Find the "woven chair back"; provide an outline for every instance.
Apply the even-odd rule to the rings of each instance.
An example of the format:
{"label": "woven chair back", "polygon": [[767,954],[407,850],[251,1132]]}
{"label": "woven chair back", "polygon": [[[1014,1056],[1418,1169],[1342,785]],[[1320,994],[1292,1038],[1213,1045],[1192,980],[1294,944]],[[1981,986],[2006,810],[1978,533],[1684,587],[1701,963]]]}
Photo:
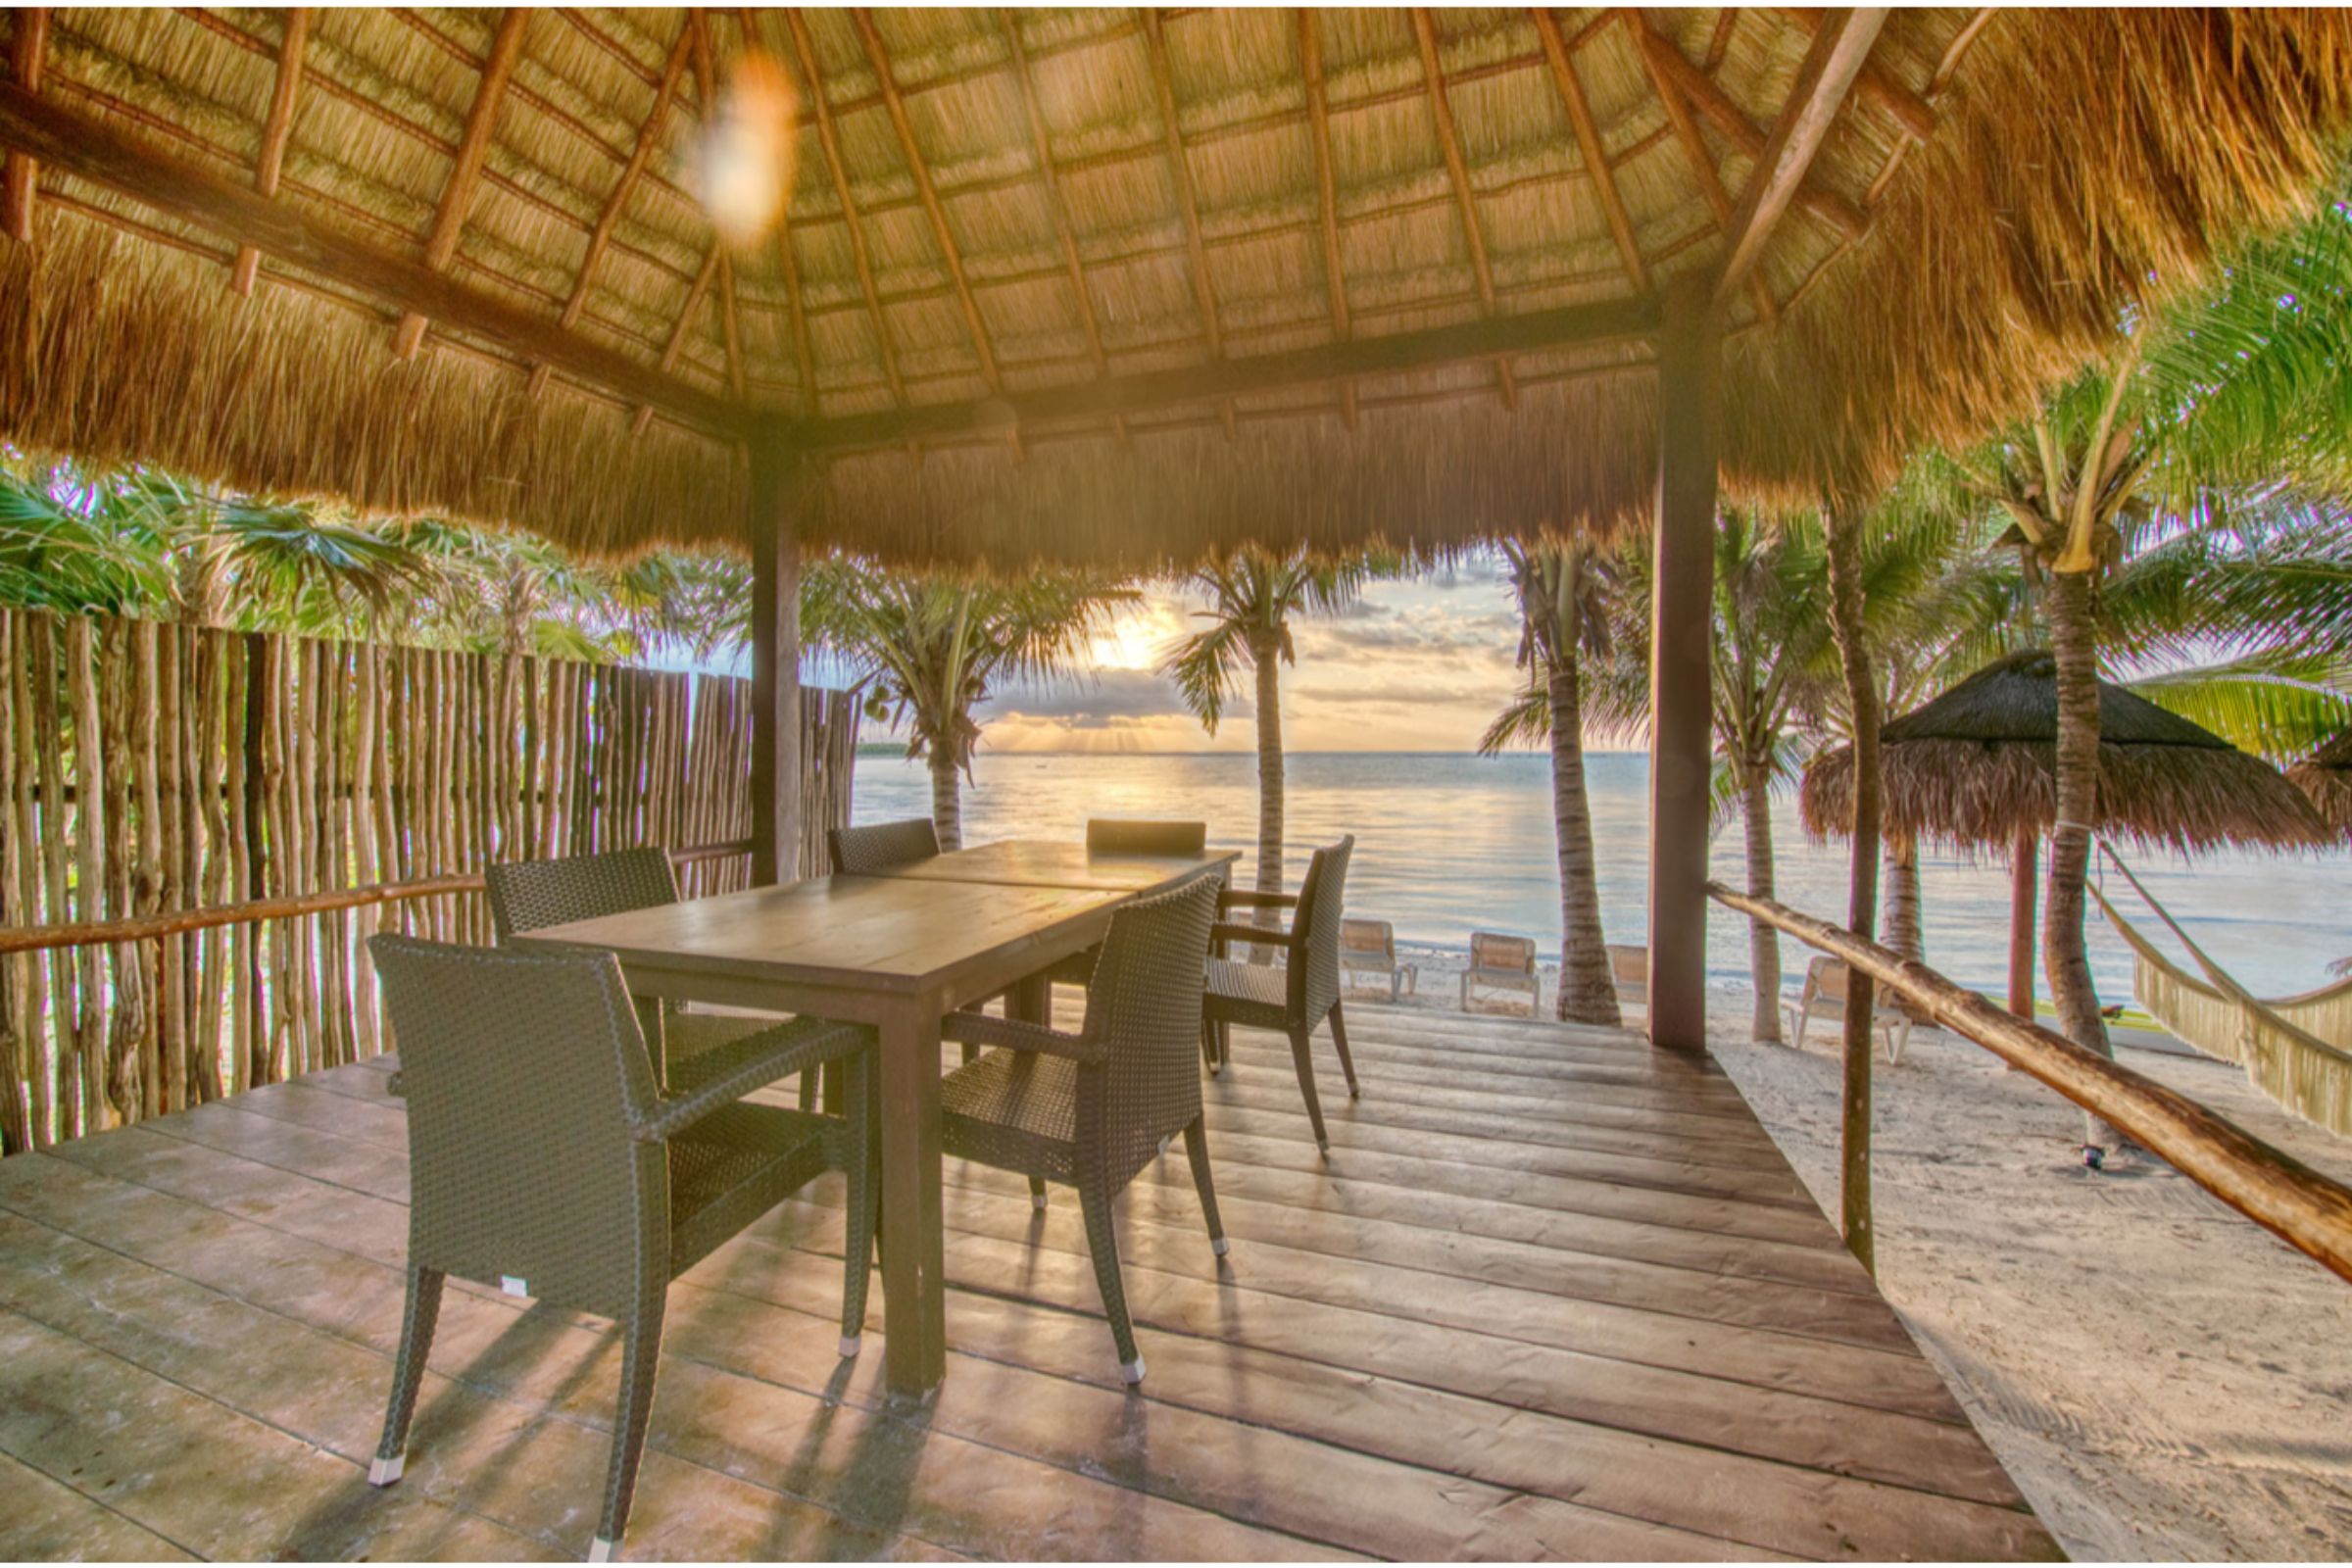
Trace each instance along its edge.
{"label": "woven chair back", "polygon": [[1087,824],[1087,846],[1090,854],[1196,857],[1204,854],[1206,834],[1205,822],[1112,819],[1090,819]]}
{"label": "woven chair back", "polygon": [[542,955],[443,945],[386,933],[368,943],[400,1048],[411,1154],[411,1266],[436,1269],[571,1308],[616,1317],[635,1310],[638,1279],[666,1279],[667,1167],[662,1146],[633,1139],[629,1125],[657,1097],[653,1069],[614,958],[598,953]]}
{"label": "woven chair back", "polygon": [[828,835],[834,873],[847,875],[873,874],[941,854],[935,824],[928,817],[900,820],[862,827],[830,829]]}
{"label": "woven chair back", "polygon": [[1200,1057],[1204,965],[1220,889],[1215,879],[1198,878],[1171,892],[1129,905],[1114,912],[1087,996],[1084,1034],[1107,1049],[1102,1064],[1080,1073],[1079,1129],[1080,1145],[1098,1147],[1114,1180],[1133,1173],[1156,1155],[1159,1140],[1189,1124],[1201,1111]]}
{"label": "woven chair back", "polygon": [[484,872],[496,935],[503,942],[517,932],[674,903],[680,898],[676,878],[666,851],[657,846],[559,858],[492,864]]}
{"label": "woven chair back", "polygon": [[1301,946],[1293,952],[1290,961],[1290,1007],[1310,1026],[1321,1019],[1341,998],[1340,937],[1344,922],[1344,890],[1354,840],[1352,834],[1314,852],[1301,887],[1295,927],[1302,936]]}

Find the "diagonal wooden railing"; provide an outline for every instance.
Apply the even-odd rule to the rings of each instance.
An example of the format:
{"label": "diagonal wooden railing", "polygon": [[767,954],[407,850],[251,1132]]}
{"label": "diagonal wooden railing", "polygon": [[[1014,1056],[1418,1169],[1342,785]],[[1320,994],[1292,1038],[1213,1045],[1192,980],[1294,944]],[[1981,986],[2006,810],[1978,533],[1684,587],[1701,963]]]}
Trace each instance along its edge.
{"label": "diagonal wooden railing", "polygon": [[2352,1191],[2170,1088],[2003,1008],[1927,966],[1829,922],[1712,882],[1707,893],[1718,903],[1845,961],[1938,1025],[1972,1042],[2115,1126],[2216,1197],[2347,1280],[2352,1280]]}

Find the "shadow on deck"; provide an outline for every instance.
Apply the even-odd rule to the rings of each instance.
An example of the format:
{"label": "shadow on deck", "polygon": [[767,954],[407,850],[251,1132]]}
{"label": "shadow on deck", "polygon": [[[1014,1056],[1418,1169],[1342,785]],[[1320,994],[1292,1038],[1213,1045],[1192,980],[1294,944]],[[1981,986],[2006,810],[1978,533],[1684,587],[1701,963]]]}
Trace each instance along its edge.
{"label": "shadow on deck", "polygon": [[[632,1557],[1576,1558],[2054,1556],[2054,1545],[1732,1086],[1712,1065],[1662,1058],[1627,1034],[1362,1006],[1349,1029],[1367,1097],[1351,1105],[1324,1073],[1334,1147],[1318,1161],[1282,1042],[1237,1028],[1233,1069],[1207,1086],[1213,1159],[1233,1254],[1211,1256],[1180,1148],[1129,1190],[1119,1241],[1150,1380],[1121,1392],[1072,1194],[1036,1215],[1019,1179],[948,1162],[949,1373],[934,1405],[910,1417],[879,1413],[878,1312],[858,1362],[835,1360],[841,1189],[831,1178],[699,1266],[674,1288],[651,1446],[626,1545]],[[379,1059],[0,1165],[0,1556],[552,1557],[584,1551],[601,1496],[619,1351],[606,1326],[453,1283],[401,1486],[366,1487],[401,1314],[407,1171],[403,1118]]]}

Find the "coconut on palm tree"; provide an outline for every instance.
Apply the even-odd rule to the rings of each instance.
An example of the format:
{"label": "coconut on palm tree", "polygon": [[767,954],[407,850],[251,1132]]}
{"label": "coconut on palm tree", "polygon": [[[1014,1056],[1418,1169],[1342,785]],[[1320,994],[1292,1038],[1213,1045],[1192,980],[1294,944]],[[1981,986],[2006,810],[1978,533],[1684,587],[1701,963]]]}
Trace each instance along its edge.
{"label": "coconut on palm tree", "polygon": [[1522,614],[1522,635],[1516,662],[1527,673],[1527,683],[1482,736],[1479,750],[1490,755],[1515,743],[1547,742],[1551,757],[1556,849],[1561,892],[1562,955],[1554,1011],[1562,1020],[1615,1027],[1622,1021],[1602,928],[1583,751],[1583,662],[1608,657],[1605,570],[1588,540],[1564,545],[1501,544]]}
{"label": "coconut on palm tree", "polygon": [[1203,593],[1208,607],[1197,615],[1208,624],[1167,649],[1160,668],[1174,679],[1184,702],[1213,736],[1246,663],[1254,670],[1259,807],[1254,884],[1260,891],[1279,892],[1283,880],[1284,762],[1280,709],[1279,664],[1297,662],[1291,623],[1301,614],[1333,612],[1355,600],[1379,564],[1362,555],[1334,560],[1313,558],[1301,549],[1277,554],[1252,546],[1186,575],[1181,586]]}
{"label": "coconut on palm tree", "polygon": [[1046,571],[1017,582],[880,573],[858,562],[835,560],[812,564],[803,577],[802,610],[805,641],[862,668],[870,681],[869,712],[906,724],[909,757],[925,758],[931,778],[934,821],[942,849],[960,848],[960,788],[981,732],[973,710],[1002,680],[1047,678],[1067,672],[1115,604],[1134,598],[1133,590],[1081,573]]}

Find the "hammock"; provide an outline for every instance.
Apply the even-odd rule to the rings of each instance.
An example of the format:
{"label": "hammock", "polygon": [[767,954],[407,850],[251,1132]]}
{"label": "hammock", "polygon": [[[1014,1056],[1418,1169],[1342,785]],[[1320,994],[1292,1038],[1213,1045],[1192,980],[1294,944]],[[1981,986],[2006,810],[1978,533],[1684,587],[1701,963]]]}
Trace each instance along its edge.
{"label": "hammock", "polygon": [[2285,1108],[2341,1136],[2352,1136],[2352,979],[2277,1001],[2253,998],[2198,947],[2106,845],[2106,857],[2205,972],[2203,981],[2178,967],[2121,915],[2095,883],[2088,890],[2135,956],[2134,992],[2151,1015],[2170,1032],[2209,1055],[2244,1066],[2250,1082]]}

